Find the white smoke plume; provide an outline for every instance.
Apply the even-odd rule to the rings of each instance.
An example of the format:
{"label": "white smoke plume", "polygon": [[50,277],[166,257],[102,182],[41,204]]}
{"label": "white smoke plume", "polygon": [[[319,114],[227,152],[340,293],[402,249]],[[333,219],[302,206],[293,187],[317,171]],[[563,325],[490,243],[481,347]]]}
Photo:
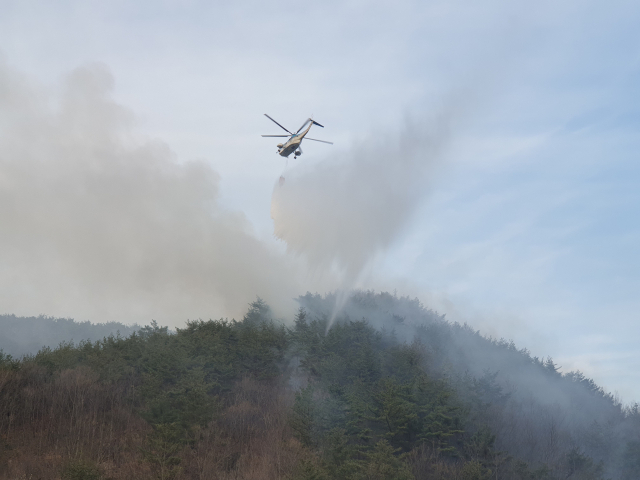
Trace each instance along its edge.
{"label": "white smoke plume", "polygon": [[153,317],[161,322],[179,324],[188,318],[241,315],[258,294],[273,304],[300,294],[300,270],[294,261],[275,252],[252,235],[250,226],[241,213],[226,211],[218,205],[218,174],[203,162],[179,163],[167,145],[160,142],[134,139],[132,114],[112,100],[113,78],[105,67],[97,65],[79,69],[68,75],[61,94],[47,92],[0,63],[0,311],[22,315],[46,314],[98,321],[149,322]]}
{"label": "white smoke plume", "polygon": [[402,133],[368,140],[343,157],[326,160],[314,166],[291,170],[283,187],[275,186],[272,202],[275,235],[286,242],[291,256],[256,238],[243,214],[219,206],[219,175],[205,162],[178,162],[169,147],[160,141],[138,138],[133,114],[112,99],[113,78],[104,66],[95,65],[74,70],[66,79],[62,91],[40,87],[0,62],[0,313],[64,316],[99,322],[113,321],[145,323],[152,319],[177,326],[188,318],[240,317],[257,294],[282,313],[293,310],[292,299],[305,292],[352,288],[363,268],[398,239],[428,188],[446,133],[446,118],[429,124],[408,122]]}
{"label": "white smoke plume", "polygon": [[289,173],[284,183],[279,182],[274,186],[271,211],[276,236],[286,242],[288,252],[303,256],[316,268],[336,272],[341,282],[332,316],[328,324],[329,328],[344,305],[351,290],[359,285],[359,277],[367,265],[399,238],[421,201],[428,193],[447,137],[448,117],[443,115],[429,122],[415,122],[408,120],[400,134],[375,137],[356,147],[343,157],[334,157],[309,167],[303,166]]}
{"label": "white smoke plume", "polygon": [[429,192],[448,134],[449,116],[443,115],[428,122],[407,121],[400,134],[377,136],[369,139],[342,156],[330,158],[309,167],[304,164],[288,173],[285,182],[274,186],[271,211],[276,236],[286,242],[289,252],[305,256],[315,267],[332,268],[341,273],[347,287],[352,287],[367,264],[399,238],[420,203]]}

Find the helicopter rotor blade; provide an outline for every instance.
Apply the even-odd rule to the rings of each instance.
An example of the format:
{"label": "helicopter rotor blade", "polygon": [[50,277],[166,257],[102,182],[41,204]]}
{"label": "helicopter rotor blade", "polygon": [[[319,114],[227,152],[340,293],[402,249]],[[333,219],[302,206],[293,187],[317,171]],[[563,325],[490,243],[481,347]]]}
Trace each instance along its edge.
{"label": "helicopter rotor blade", "polygon": [[275,123],[284,130],[288,132],[291,136],[292,135],[294,134],[287,129],[281,125],[276,121],[268,115],[266,114],[264,114],[265,116]]}
{"label": "helicopter rotor blade", "polygon": [[322,140],[316,139],[305,137],[305,140],[309,140],[316,141],[333,145],[333,142],[326,141]]}
{"label": "helicopter rotor blade", "polygon": [[322,127],[320,128],[324,128],[325,127],[312,119],[310,119],[311,122],[316,125]]}
{"label": "helicopter rotor blade", "polygon": [[287,137],[287,138],[291,136],[289,135],[260,135],[263,137]]}

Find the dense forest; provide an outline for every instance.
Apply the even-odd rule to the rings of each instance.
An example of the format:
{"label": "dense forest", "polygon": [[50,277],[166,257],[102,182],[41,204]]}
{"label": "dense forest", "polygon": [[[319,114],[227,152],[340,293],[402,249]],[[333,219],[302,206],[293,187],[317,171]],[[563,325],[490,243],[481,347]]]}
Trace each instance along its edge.
{"label": "dense forest", "polygon": [[[583,480],[640,478],[640,407],[624,405],[579,372],[561,373],[551,358],[539,359],[510,342],[485,337],[468,326],[450,323],[415,300],[385,293],[355,292],[343,303],[333,296],[306,295],[299,298],[300,310],[290,323],[274,320],[268,306],[258,298],[241,321],[192,321],[174,333],[153,323],[128,335],[111,335],[95,342],[64,343],[18,359],[0,353],[0,479],[284,479],[309,480],[332,479]],[[335,305],[345,303],[337,314]]]}

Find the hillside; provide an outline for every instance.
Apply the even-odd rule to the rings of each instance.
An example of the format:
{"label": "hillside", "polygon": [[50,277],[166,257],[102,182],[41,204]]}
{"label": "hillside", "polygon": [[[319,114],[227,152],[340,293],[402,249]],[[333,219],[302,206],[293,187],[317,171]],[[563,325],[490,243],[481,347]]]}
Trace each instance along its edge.
{"label": "hillside", "polygon": [[17,357],[34,354],[44,347],[56,348],[62,342],[89,340],[95,341],[111,335],[117,335],[128,336],[140,328],[140,325],[130,325],[114,322],[95,324],[88,321],[79,322],[66,318],[55,318],[43,316],[35,317],[20,317],[13,315],[0,315],[0,350],[7,354]]}
{"label": "hillside", "polygon": [[468,327],[450,323],[415,300],[383,293],[355,292],[333,320],[335,298],[308,294],[299,298],[300,310],[288,327],[273,320],[267,304],[259,300],[253,303],[242,321],[196,321],[173,333],[154,324],[125,337],[108,337],[93,343],[65,344],[19,360],[0,355],[0,478],[85,479],[166,478],[257,479],[541,479],[637,479],[640,468],[640,412],[638,406],[625,407],[579,372],[560,373],[551,359],[538,359],[509,342],[490,339]]}

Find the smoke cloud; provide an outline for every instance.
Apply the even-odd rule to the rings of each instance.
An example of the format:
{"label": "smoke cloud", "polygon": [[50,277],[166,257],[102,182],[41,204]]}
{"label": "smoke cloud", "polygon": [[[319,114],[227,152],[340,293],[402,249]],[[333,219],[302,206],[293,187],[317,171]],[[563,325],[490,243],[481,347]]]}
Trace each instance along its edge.
{"label": "smoke cloud", "polygon": [[400,134],[376,136],[357,146],[344,156],[331,158],[309,167],[304,164],[288,173],[285,182],[274,186],[271,214],[274,221],[275,235],[286,242],[289,252],[305,256],[316,267],[333,268],[342,274],[350,288],[370,261],[396,241],[411,219],[417,207],[429,191],[442,150],[447,138],[448,116],[444,114],[430,122],[407,121]]}
{"label": "smoke cloud", "polygon": [[301,270],[294,261],[275,252],[252,235],[250,225],[241,213],[226,211],[218,205],[219,177],[205,162],[180,162],[163,142],[136,139],[132,132],[133,115],[110,98],[114,80],[105,67],[96,65],[76,70],[66,77],[62,93],[57,96],[30,84],[28,80],[0,63],[0,310],[25,315],[45,314],[103,321],[150,321],[182,322],[187,318],[241,315],[257,294],[277,305],[278,299],[294,297],[299,291]]}
{"label": "smoke cloud", "polygon": [[398,239],[428,187],[445,137],[445,122],[441,119],[428,125],[408,121],[399,136],[383,135],[358,145],[343,157],[327,159],[314,166],[292,169],[283,187],[276,185],[271,203],[276,237],[286,242],[289,254],[256,237],[243,214],[223,208],[219,202],[219,176],[206,162],[179,162],[166,144],[135,135],[134,115],[112,99],[113,78],[104,66],[94,65],[75,70],[67,76],[60,91],[41,88],[0,62],[0,312],[29,316],[42,314],[102,322],[113,321],[145,323],[152,319],[177,326],[188,318],[239,317],[258,294],[279,313],[295,309],[292,299],[307,291],[329,291],[341,287],[351,289],[365,266]]}

